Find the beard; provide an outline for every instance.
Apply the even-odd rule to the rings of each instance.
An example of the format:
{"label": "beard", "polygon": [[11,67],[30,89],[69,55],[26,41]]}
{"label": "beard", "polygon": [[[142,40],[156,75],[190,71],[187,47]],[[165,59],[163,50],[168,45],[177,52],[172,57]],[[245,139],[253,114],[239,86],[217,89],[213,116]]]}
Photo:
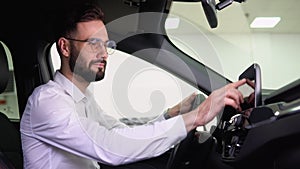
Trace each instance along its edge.
{"label": "beard", "polygon": [[[72,72],[77,75],[81,77],[86,81],[88,82],[92,82],[99,81],[103,79],[105,75],[106,65],[106,61],[102,59],[92,60],[88,65],[86,68],[81,60],[78,60],[78,56],[81,57],[83,57],[84,56],[74,55],[72,51],[70,58],[69,65]],[[92,71],[91,66],[96,63],[103,63],[105,67],[101,68],[97,68],[99,69],[95,72],[96,71]]]}

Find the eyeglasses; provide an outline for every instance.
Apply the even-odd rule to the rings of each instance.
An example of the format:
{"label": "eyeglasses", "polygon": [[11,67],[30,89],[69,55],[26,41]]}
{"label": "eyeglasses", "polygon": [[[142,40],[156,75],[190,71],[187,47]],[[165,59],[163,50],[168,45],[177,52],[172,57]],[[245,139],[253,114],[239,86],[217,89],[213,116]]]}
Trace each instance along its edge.
{"label": "eyeglasses", "polygon": [[83,42],[87,42],[90,47],[90,51],[94,53],[101,51],[103,48],[104,46],[106,51],[109,55],[113,54],[116,48],[116,42],[112,40],[105,41],[105,42],[98,38],[91,38],[84,40],[70,38],[66,38],[66,37],[64,38],[72,41]]}

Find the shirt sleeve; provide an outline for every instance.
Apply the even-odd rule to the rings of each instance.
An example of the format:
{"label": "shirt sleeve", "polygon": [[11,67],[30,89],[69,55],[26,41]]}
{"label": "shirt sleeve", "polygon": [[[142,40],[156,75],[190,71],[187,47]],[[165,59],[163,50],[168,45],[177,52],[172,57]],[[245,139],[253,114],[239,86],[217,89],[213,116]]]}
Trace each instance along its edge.
{"label": "shirt sleeve", "polygon": [[36,96],[31,101],[32,106],[31,117],[32,136],[46,143],[71,153],[84,157],[93,159],[102,163],[117,165],[129,163],[157,156],[165,152],[171,147],[179,142],[186,137],[186,129],[181,115],[167,120],[158,121],[146,125],[131,127],[114,127],[109,129],[101,125],[95,120],[80,116],[76,112],[76,107],[73,100],[69,98],[70,96],[58,93],[50,94],[56,91],[49,91],[48,94],[43,93]]}

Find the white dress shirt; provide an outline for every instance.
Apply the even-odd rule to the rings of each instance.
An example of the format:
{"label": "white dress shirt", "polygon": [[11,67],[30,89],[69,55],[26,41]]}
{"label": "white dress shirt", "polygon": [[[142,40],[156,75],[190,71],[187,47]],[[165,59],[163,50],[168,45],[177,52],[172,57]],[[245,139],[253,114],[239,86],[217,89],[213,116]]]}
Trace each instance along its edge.
{"label": "white dress shirt", "polygon": [[143,126],[129,127],[103,112],[89,92],[83,93],[70,81],[60,73],[56,71],[54,79],[46,84],[36,88],[28,100],[25,110],[21,119],[21,125],[20,127],[24,160],[24,169],[80,169],[99,168],[97,162],[114,165],[125,164],[149,158],[158,156],[167,151],[171,146],[176,144],[186,137],[186,129],[181,115],[167,120],[161,119]]}

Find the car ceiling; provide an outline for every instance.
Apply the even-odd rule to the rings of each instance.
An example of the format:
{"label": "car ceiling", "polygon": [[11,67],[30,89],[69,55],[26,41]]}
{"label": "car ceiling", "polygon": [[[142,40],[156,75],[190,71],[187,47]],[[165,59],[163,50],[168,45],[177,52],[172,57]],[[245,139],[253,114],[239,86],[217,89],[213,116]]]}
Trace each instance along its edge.
{"label": "car ceiling", "polygon": [[[199,15],[195,18],[191,18],[192,22],[196,23],[205,28],[215,33],[250,33],[248,32],[257,33],[274,33],[278,34],[293,33],[300,33],[300,19],[299,21],[300,11],[299,9],[300,5],[300,0],[247,0],[242,3],[234,2],[229,6],[217,12],[218,22],[218,27],[213,29],[210,28],[202,11],[198,11]],[[250,29],[249,26],[255,17],[274,17],[281,17],[281,21],[275,28],[271,29]],[[178,11],[191,10],[180,6],[176,7]],[[215,1],[218,3],[218,0]]]}

